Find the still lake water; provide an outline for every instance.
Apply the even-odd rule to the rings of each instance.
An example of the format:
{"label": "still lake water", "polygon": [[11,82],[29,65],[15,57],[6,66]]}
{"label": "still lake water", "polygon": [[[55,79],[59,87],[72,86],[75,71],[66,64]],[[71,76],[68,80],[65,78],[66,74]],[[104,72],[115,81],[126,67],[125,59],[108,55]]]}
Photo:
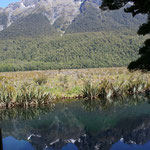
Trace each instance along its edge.
{"label": "still lake water", "polygon": [[23,109],[1,110],[0,113],[0,126],[2,127],[3,137],[3,144],[4,150],[150,150],[150,105],[147,101],[139,104],[137,101],[130,104],[117,105],[106,108],[101,109],[97,102],[93,103],[93,102],[74,101],[72,102],[64,103],[60,103],[56,104],[55,108],[47,107]]}

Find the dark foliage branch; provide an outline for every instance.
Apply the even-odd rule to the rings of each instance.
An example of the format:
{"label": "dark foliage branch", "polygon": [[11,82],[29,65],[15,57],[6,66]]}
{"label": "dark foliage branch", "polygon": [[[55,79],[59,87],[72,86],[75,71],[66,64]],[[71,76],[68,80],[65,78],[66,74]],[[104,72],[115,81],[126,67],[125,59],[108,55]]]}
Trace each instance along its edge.
{"label": "dark foliage branch", "polygon": [[[143,36],[147,34],[150,34],[150,0],[102,0],[103,2],[100,8],[103,10],[113,10],[120,9],[120,8],[125,6],[126,4],[130,2],[131,5],[124,9],[125,12],[128,13],[132,13],[133,17],[139,14],[147,15],[147,22],[141,25],[138,31],[138,34]],[[141,49],[140,47],[139,54],[141,55],[139,59],[135,61],[130,63],[128,67],[130,71],[131,70],[135,70],[139,69],[142,70],[146,70],[150,71],[150,39],[149,39],[147,40],[146,40],[143,47]]]}

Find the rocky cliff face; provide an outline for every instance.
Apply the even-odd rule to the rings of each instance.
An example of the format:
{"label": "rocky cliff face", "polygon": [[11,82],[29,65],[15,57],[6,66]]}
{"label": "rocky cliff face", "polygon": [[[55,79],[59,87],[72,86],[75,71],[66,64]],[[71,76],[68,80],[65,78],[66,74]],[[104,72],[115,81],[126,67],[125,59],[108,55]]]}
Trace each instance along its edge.
{"label": "rocky cliff face", "polygon": [[101,4],[101,0],[20,0],[19,2],[13,3],[9,5],[5,8],[0,8],[0,32],[0,38],[8,38],[12,37],[25,36],[30,36],[32,31],[34,36],[40,35],[44,35],[46,34],[51,35],[51,33],[59,33],[63,34],[66,33],[89,32],[98,32],[102,30],[120,30],[120,28],[125,28],[130,29],[128,28],[136,29],[139,25],[145,21],[145,17],[141,15],[138,16],[133,19],[132,15],[124,13],[123,9],[115,11],[102,12],[99,8]]}
{"label": "rocky cliff face", "polygon": [[[41,13],[45,16],[47,17],[47,18],[50,22],[50,24],[54,24],[58,18],[61,22],[60,29],[66,28],[79,13],[80,15],[80,7],[82,7],[82,4],[87,0],[22,0],[22,1],[10,4],[9,6],[3,9],[0,9],[0,20],[3,20],[1,21],[0,22],[0,30],[2,30],[6,28],[12,24],[14,22],[20,18],[28,15],[32,13],[32,14],[37,13]],[[97,2],[98,0],[94,1]]]}

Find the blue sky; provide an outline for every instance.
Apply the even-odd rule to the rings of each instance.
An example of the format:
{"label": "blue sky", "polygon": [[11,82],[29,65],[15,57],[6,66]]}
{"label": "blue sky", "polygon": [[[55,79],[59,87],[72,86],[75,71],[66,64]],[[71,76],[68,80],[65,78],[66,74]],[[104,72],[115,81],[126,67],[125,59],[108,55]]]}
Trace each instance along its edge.
{"label": "blue sky", "polygon": [[0,0],[0,7],[5,7],[10,3],[19,1],[21,0]]}

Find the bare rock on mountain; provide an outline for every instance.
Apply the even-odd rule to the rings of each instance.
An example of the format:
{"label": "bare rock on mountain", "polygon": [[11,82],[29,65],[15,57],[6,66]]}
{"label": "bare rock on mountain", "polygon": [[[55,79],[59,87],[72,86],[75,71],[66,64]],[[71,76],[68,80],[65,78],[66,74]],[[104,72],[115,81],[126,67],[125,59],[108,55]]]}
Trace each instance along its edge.
{"label": "bare rock on mountain", "polygon": [[[96,32],[104,30],[120,30],[120,28],[129,28],[136,29],[140,24],[146,20],[142,15],[136,16],[133,20],[132,14],[126,14],[123,9],[111,12],[109,11],[102,12],[99,8],[101,4],[101,0],[21,0],[18,2],[9,4],[7,8],[0,9],[0,32],[0,38],[11,37],[30,35],[31,29],[35,33],[34,36],[41,34],[50,33],[55,32],[61,34],[67,33],[90,32]],[[46,23],[46,30],[40,28],[45,26]],[[41,31],[38,34],[34,31]],[[39,15],[42,18],[38,18]],[[48,30],[54,30],[51,32]],[[36,16],[35,20],[33,18]]]}
{"label": "bare rock on mountain", "polygon": [[[50,24],[54,24],[57,19],[59,18],[63,18],[60,28],[66,28],[79,13],[80,15],[80,8],[82,4],[85,0],[22,0],[22,1],[10,4],[9,6],[3,9],[0,9],[0,14],[5,14],[7,17],[7,21],[4,22],[6,23],[1,23],[0,26],[0,30],[1,30],[9,26],[14,22],[20,18],[26,16],[30,14],[37,13],[41,13],[47,17],[50,22]],[[2,18],[1,15],[0,18]],[[5,24],[7,25],[4,25]]]}

